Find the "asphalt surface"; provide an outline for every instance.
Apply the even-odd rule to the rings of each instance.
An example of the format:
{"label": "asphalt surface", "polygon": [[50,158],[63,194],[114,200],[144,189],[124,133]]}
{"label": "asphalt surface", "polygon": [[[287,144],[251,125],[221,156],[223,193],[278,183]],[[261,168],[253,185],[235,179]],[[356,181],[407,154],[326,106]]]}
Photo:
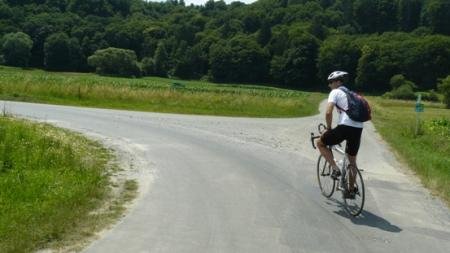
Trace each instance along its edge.
{"label": "asphalt surface", "polygon": [[365,125],[358,163],[364,170],[363,175],[366,185],[366,206],[360,217],[356,218],[349,217],[343,209],[341,195],[335,193],[331,199],[323,198],[316,182],[315,167],[318,151],[311,148],[309,136],[323,120],[323,116],[289,119],[257,119],[166,114],[96,109],[1,101],[0,105],[6,112],[35,120],[44,121],[80,132],[98,140],[122,153],[122,158],[131,163],[128,176],[136,178],[139,183],[139,195],[125,217],[84,249],[86,253],[109,252],[296,252],[450,252],[450,210],[423,188],[417,178],[398,162],[370,123]]}

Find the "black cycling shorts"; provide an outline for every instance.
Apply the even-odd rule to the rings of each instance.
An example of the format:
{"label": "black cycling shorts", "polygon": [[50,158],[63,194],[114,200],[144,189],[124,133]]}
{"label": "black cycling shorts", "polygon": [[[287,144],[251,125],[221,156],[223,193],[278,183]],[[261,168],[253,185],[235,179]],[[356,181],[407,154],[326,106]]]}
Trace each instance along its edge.
{"label": "black cycling shorts", "polygon": [[346,146],[346,153],[352,156],[356,156],[359,150],[362,131],[362,128],[358,128],[345,125],[338,125],[337,127],[325,132],[321,137],[321,141],[326,145],[335,145],[340,143],[345,140],[347,141]]}

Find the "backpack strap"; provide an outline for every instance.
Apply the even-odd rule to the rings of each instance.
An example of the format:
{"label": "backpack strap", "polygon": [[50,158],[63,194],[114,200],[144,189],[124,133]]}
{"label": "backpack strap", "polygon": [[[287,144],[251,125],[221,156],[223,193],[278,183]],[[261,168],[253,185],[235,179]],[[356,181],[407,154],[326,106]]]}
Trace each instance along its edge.
{"label": "backpack strap", "polygon": [[[341,90],[346,94],[347,97],[347,101],[348,99],[349,94],[349,89],[344,86],[340,86],[340,87],[337,88]],[[337,105],[337,104],[336,102],[336,106],[338,109],[344,112],[346,112],[346,110],[344,110],[340,107]]]}

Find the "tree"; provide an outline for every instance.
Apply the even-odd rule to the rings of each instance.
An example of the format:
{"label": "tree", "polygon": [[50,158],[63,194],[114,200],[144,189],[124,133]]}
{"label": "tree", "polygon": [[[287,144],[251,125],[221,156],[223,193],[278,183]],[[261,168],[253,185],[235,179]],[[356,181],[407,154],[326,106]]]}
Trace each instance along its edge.
{"label": "tree", "polygon": [[447,76],[447,77],[443,79],[439,82],[438,87],[439,91],[444,95],[444,101],[443,101],[446,105],[447,108],[450,109],[450,75]]}
{"label": "tree", "polygon": [[209,60],[211,76],[214,81],[224,82],[234,80],[233,74],[232,51],[229,45],[222,41],[221,42],[214,44],[210,47]]}
{"label": "tree", "polygon": [[319,43],[315,37],[307,33],[305,33],[292,40],[289,49],[286,50],[282,56],[274,57],[271,63],[271,70],[270,72],[274,79],[276,81],[286,86],[294,88],[309,88],[313,87],[317,80],[317,68],[315,62],[318,52]]}
{"label": "tree", "polygon": [[397,7],[395,1],[391,0],[377,0],[378,4],[377,5],[377,11],[376,20],[377,27],[376,31],[379,32],[391,31],[396,30],[397,22]]}
{"label": "tree", "polygon": [[269,68],[269,57],[266,51],[261,48],[254,39],[248,36],[239,35],[226,42],[219,42],[211,47],[210,56],[211,73],[214,80],[219,81],[259,82],[267,80],[267,75]]}
{"label": "tree", "polygon": [[356,22],[361,28],[361,32],[366,33],[372,33],[377,31],[377,1],[371,0],[355,0],[353,5],[354,7],[354,17]]}
{"label": "tree", "polygon": [[70,0],[68,7],[68,10],[75,13],[79,14],[80,16],[95,15],[104,17],[111,16],[113,13],[112,7],[110,3],[106,0]]}
{"label": "tree", "polygon": [[422,0],[398,0],[398,22],[400,30],[405,31],[411,31],[418,27],[420,20],[420,14],[422,7]]}
{"label": "tree", "polygon": [[150,76],[154,74],[155,73],[154,66],[154,62],[153,58],[149,57],[146,57],[142,59],[141,64],[142,74],[145,76]]}
{"label": "tree", "polygon": [[362,89],[368,89],[370,86],[372,90],[376,89],[377,71],[376,62],[377,54],[375,50],[366,44],[362,49],[362,54],[358,61],[357,69],[356,82],[356,86]]}
{"label": "tree", "polygon": [[450,1],[446,0],[430,0],[426,2],[423,10],[422,23],[430,26],[434,32],[443,34],[450,35]]}
{"label": "tree", "polygon": [[166,77],[169,67],[169,60],[166,48],[164,43],[160,42],[156,50],[154,58],[154,67],[155,75],[163,77]]}
{"label": "tree", "polygon": [[271,28],[270,24],[266,21],[263,21],[261,28],[258,33],[257,38],[258,43],[262,46],[265,46],[270,40],[272,35]]}
{"label": "tree", "polygon": [[319,50],[319,55],[317,59],[318,76],[319,80],[325,80],[329,73],[336,70],[343,70],[349,73],[349,81],[348,85],[353,86],[353,80],[356,75],[356,71],[358,63],[359,58],[361,53],[359,47],[355,43],[355,37],[351,36],[338,36],[336,37],[330,37],[325,40],[322,44]]}
{"label": "tree", "polygon": [[247,36],[242,35],[232,38],[228,43],[232,52],[232,60],[233,68],[235,76],[233,81],[254,82],[261,82],[266,80],[268,75],[269,69],[269,56],[267,52],[261,48],[254,38]]}
{"label": "tree", "polygon": [[71,70],[77,70],[80,64],[82,56],[81,49],[78,40],[69,38],[67,34],[63,33],[56,33],[49,36],[46,40],[44,46],[44,64],[47,70],[53,70],[60,71]]}
{"label": "tree", "polygon": [[31,54],[31,49],[33,45],[33,42],[30,37],[26,34],[21,32],[13,33],[6,34],[3,38],[3,43],[1,46],[2,51],[4,60],[7,65],[23,67],[29,66],[28,65]]}
{"label": "tree", "polygon": [[92,56],[88,57],[88,64],[95,68],[97,73],[103,75],[112,75],[130,77],[137,77],[141,76],[141,72],[137,63],[137,57],[135,52],[131,50],[116,48],[109,47],[109,48],[98,50]]}
{"label": "tree", "polygon": [[425,90],[436,89],[437,79],[443,78],[449,74],[450,58],[450,40],[449,36],[435,35],[416,38],[410,38],[411,43],[406,45],[408,50],[404,50],[405,53],[402,55],[409,56],[403,61],[399,61],[405,70],[401,71],[406,74],[412,80],[419,85],[419,89]]}
{"label": "tree", "polygon": [[354,18],[353,7],[353,0],[337,0],[331,8],[331,9],[339,11],[343,14],[343,18],[346,23],[350,23],[352,22]]}

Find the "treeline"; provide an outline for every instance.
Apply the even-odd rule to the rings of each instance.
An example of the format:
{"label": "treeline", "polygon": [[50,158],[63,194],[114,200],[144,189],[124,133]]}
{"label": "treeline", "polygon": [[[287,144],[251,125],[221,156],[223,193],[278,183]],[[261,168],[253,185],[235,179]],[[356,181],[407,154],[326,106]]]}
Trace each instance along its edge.
{"label": "treeline", "polygon": [[0,0],[0,61],[7,65],[36,67],[59,71],[96,71],[101,74],[107,74],[138,77],[144,75],[171,76],[190,79],[207,79],[219,82],[269,83],[296,89],[317,89],[324,86],[322,81],[331,70],[342,69],[351,73],[350,83],[363,90],[380,92],[390,90],[389,82],[392,77],[399,74],[412,81],[421,90],[435,89],[439,79],[450,75],[450,0],[260,0],[250,5],[234,2],[228,5],[221,1],[210,0],[203,6],[186,6],[182,0],[170,0],[164,3],[148,2],[141,0]]}

